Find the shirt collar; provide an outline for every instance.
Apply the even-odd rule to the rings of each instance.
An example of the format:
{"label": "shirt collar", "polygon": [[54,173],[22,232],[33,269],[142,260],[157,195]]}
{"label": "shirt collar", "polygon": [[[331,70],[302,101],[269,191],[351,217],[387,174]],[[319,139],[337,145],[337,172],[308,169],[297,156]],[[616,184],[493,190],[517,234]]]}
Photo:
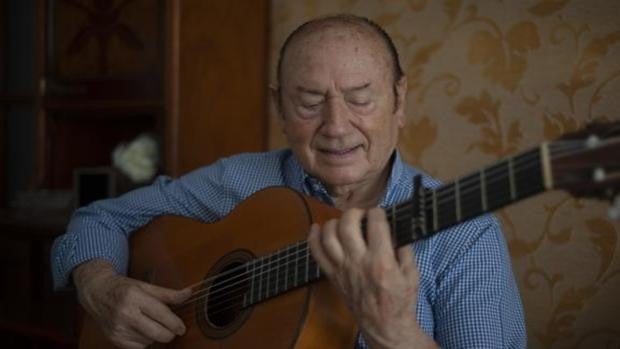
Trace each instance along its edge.
{"label": "shirt collar", "polygon": [[[303,168],[300,163],[290,150],[288,158],[285,162],[285,181],[286,185],[295,189],[305,194],[316,198],[328,204],[333,205],[333,200],[320,180],[308,174]],[[390,206],[396,203],[397,198],[401,196],[397,194],[398,190],[406,176],[405,166],[398,150],[395,150],[392,156],[391,164],[391,168],[386,187],[381,198],[379,206],[385,208]]]}

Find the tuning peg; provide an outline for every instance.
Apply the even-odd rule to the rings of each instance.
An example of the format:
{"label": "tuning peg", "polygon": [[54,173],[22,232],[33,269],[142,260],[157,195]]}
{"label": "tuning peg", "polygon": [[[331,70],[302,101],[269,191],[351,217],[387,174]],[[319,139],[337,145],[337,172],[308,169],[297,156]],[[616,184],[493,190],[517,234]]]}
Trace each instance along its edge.
{"label": "tuning peg", "polygon": [[611,206],[608,210],[608,217],[613,220],[616,220],[620,218],[620,195],[619,195],[615,197],[615,198],[612,205]]}

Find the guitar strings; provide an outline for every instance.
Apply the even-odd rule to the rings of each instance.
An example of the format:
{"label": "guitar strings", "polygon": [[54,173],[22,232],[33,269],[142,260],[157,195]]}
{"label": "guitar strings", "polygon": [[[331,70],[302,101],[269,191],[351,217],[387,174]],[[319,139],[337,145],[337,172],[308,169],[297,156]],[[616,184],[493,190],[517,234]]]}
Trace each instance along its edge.
{"label": "guitar strings", "polygon": [[[272,282],[279,279],[282,271],[286,269],[294,262],[296,263],[302,260],[307,264],[308,254],[308,246],[307,241],[303,241],[305,244],[304,248],[296,251],[297,256],[293,259],[289,256],[281,258],[271,261],[264,266],[259,267],[259,269],[266,268],[257,274],[253,274],[248,270],[236,276],[238,278],[250,275],[249,278],[242,279],[232,284],[222,285],[218,289],[213,292],[208,292],[216,288],[215,284],[204,289],[204,296],[196,298],[196,302],[209,296],[209,309],[208,313],[213,316],[239,306],[240,302],[246,294],[246,290],[250,288],[247,284],[252,279],[260,278],[261,283],[265,284],[266,288],[259,287],[259,297],[267,296],[260,298],[261,301],[269,298],[269,295],[275,295],[279,293],[279,286],[278,282]],[[294,276],[291,289],[302,285],[295,285],[295,281],[300,282]],[[273,263],[279,263],[286,258],[286,262],[273,268]],[[397,219],[397,221],[409,221],[408,216],[401,219]],[[185,315],[187,315],[187,311],[192,312],[192,308],[186,308]],[[282,280],[288,280],[288,277],[282,277]],[[310,280],[301,280],[303,284]],[[266,274],[268,278],[262,278]],[[227,280],[227,282],[232,282],[232,280]],[[283,290],[288,290],[285,286]],[[221,293],[225,291],[229,291],[223,294]],[[297,265],[294,269],[298,270]],[[233,288],[235,285],[240,287]]]}
{"label": "guitar strings", "polygon": [[[194,297],[203,293],[207,293],[211,297],[228,289],[240,283],[246,282],[247,278],[236,283],[223,286],[221,286],[221,283],[229,283],[236,278],[241,278],[249,272],[245,271],[230,279],[224,280],[219,284],[215,283],[207,289],[204,288],[192,295],[190,299],[183,304],[179,308],[183,307],[186,304],[191,304],[205,297]],[[553,156],[564,155],[574,150],[574,148],[583,146],[581,141],[577,143],[571,142],[563,147],[553,147],[552,151]],[[260,276],[267,273],[273,273],[273,269],[270,269],[274,264],[279,263],[284,259],[289,259],[290,255],[285,255],[285,256],[274,259],[265,264],[258,267],[260,269],[265,269],[264,272],[258,274],[254,274],[253,277]],[[493,182],[493,172],[502,171],[503,173],[506,169],[494,168],[495,171],[490,171],[484,175],[489,176],[488,182]],[[513,164],[515,164],[519,161],[530,160],[531,157],[538,155],[536,152],[517,159]],[[258,264],[258,262],[274,256],[274,254],[260,257],[252,261],[253,263]],[[245,264],[226,272],[227,273],[241,270],[247,266]],[[299,249],[294,253],[306,253],[308,249],[306,244],[303,249]],[[196,286],[203,285],[210,280],[206,279],[195,284]],[[280,265],[275,269],[276,274],[275,278],[278,277],[278,271],[284,266]],[[400,207],[396,206],[397,211],[410,205],[401,205]],[[218,287],[217,292],[209,293],[209,289],[214,289]],[[217,275],[215,277],[223,277],[225,273]],[[290,260],[290,262],[297,262],[300,258],[294,260]],[[528,163],[527,167],[531,167],[533,165]],[[452,193],[447,192],[443,197]],[[518,170],[521,170],[525,167],[521,166]],[[281,253],[287,249],[283,249],[278,253]],[[212,302],[215,302],[217,298],[213,298]],[[300,241],[296,245],[301,246]],[[302,258],[308,258],[305,254]],[[473,190],[478,188],[469,188]],[[241,290],[244,288],[239,288],[237,290]],[[230,292],[225,295],[230,295]],[[465,193],[466,189],[462,192]],[[406,216],[404,218],[408,220]]]}

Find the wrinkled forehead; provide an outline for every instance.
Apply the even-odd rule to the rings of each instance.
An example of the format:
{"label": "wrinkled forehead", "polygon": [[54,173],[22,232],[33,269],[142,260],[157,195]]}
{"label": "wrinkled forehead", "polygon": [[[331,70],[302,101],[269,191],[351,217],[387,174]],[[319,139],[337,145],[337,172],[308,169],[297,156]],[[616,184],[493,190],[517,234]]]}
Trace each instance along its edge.
{"label": "wrinkled forehead", "polygon": [[368,74],[391,77],[392,73],[390,57],[387,47],[376,32],[362,25],[346,23],[321,23],[308,28],[296,36],[283,54],[282,62],[282,83],[285,84],[288,79],[304,73],[313,66],[321,64],[327,65],[336,65],[344,61],[356,62],[362,65]]}

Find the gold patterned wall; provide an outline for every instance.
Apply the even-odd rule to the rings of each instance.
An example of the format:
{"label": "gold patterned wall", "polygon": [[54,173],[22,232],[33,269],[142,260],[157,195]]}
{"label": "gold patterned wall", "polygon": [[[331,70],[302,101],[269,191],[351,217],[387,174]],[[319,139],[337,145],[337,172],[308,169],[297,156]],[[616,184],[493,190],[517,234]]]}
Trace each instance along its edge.
{"label": "gold patterned wall", "polygon": [[[288,33],[307,19],[326,14],[345,12],[366,16],[381,24],[393,36],[409,79],[408,104],[408,124],[401,135],[400,148],[406,160],[443,180],[450,180],[505,157],[528,149],[540,143],[581,127],[592,120],[620,120],[620,0],[483,0],[477,1],[443,0],[375,1],[367,0],[316,0],[296,1],[272,0],[271,81],[275,81],[275,66],[279,48]],[[498,212],[510,250],[525,309],[530,348],[620,348],[620,224],[606,219],[606,204],[585,200],[576,200],[562,192],[548,192]],[[272,108],[270,123],[270,147],[277,148],[286,145]]]}

